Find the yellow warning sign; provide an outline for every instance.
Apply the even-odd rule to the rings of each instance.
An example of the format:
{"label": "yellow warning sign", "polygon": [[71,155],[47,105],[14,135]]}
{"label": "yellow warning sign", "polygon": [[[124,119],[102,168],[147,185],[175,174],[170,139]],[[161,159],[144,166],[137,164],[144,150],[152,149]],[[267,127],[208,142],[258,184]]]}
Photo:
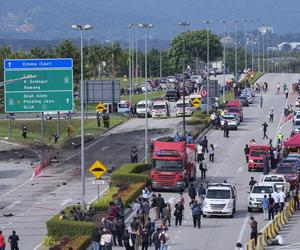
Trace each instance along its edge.
{"label": "yellow warning sign", "polygon": [[107,169],[101,162],[97,160],[89,169],[89,171],[97,178],[95,179],[100,179],[107,170]]}
{"label": "yellow warning sign", "polygon": [[201,100],[200,100],[197,98],[196,98],[192,101],[192,105],[197,108],[201,105]]}
{"label": "yellow warning sign", "polygon": [[96,110],[101,113],[104,113],[102,112],[106,110],[106,106],[101,102],[99,102],[96,107]]}

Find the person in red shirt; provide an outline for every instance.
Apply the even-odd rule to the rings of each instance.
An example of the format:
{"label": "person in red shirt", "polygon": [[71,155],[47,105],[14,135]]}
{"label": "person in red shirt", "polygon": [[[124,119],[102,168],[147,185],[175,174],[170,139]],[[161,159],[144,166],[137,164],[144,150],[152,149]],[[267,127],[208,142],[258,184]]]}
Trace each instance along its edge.
{"label": "person in red shirt", "polygon": [[2,231],[0,231],[0,250],[4,250],[5,248],[5,238],[3,234],[2,235]]}

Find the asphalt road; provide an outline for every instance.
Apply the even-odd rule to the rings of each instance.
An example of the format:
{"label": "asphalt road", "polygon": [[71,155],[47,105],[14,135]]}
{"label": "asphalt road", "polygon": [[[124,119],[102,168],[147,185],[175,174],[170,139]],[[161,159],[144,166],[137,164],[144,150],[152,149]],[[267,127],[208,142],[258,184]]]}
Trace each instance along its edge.
{"label": "asphalt road", "polygon": [[[250,229],[248,222],[250,216],[254,216],[258,222],[258,230],[262,229],[265,224],[262,213],[257,212],[247,213],[248,184],[251,176],[254,176],[256,180],[260,178],[261,172],[248,172],[243,151],[244,146],[253,138],[259,143],[268,143],[268,140],[262,140],[262,123],[268,120],[268,113],[271,107],[274,107],[274,123],[269,124],[268,131],[269,137],[274,139],[279,128],[279,124],[285,125],[281,128],[287,138],[290,132],[289,125],[281,123],[282,117],[282,111],[287,101],[283,93],[279,95],[275,95],[275,85],[277,82],[290,84],[298,80],[300,75],[280,74],[276,75],[268,74],[259,80],[269,82],[270,93],[262,94],[264,101],[262,109],[259,106],[258,96],[254,103],[248,108],[244,108],[244,121],[237,131],[230,132],[230,138],[224,138],[222,131],[211,130],[208,134],[209,143],[215,144],[215,155],[216,161],[212,164],[209,167],[207,180],[211,182],[222,182],[225,180],[230,183],[234,183],[238,191],[237,211],[233,219],[214,217],[202,219],[202,229],[196,229],[192,228],[191,211],[186,204],[184,226],[175,228],[171,226],[170,231],[170,245],[169,249],[188,250],[230,250],[235,248],[235,244],[239,241],[244,242],[249,239],[250,233]],[[163,193],[164,199],[172,204],[178,199],[178,194],[174,193]],[[296,95],[290,95],[288,102],[293,102]],[[185,192],[185,197],[186,203],[190,200]],[[198,177],[197,183],[201,183]]]}
{"label": "asphalt road", "polygon": [[[275,95],[275,83],[282,82],[291,83],[299,79],[300,75],[272,75],[268,74],[261,79],[270,83],[270,93],[264,95],[264,106],[261,110],[256,103],[245,109],[244,114],[245,119],[238,131],[231,132],[229,140],[222,137],[222,131],[211,131],[208,136],[209,142],[215,145],[216,161],[210,168],[208,172],[208,179],[214,181],[221,181],[225,180],[235,183],[238,189],[237,215],[233,219],[221,218],[207,218],[202,221],[203,226],[200,230],[192,228],[191,216],[188,208],[185,209],[185,219],[184,226],[176,229],[172,226],[170,230],[171,241],[170,239],[171,249],[212,249],[216,250],[233,249],[237,240],[245,241],[249,236],[249,227],[247,223],[249,215],[247,211],[247,189],[250,176],[255,176],[256,180],[261,173],[248,173],[244,159],[243,150],[244,146],[253,137],[260,143],[262,136],[261,124],[266,120],[267,113],[272,105],[275,109],[274,124],[269,125],[269,135],[274,138],[278,126],[282,111],[286,101],[283,95]],[[6,185],[1,186],[0,194],[1,200],[5,202],[0,214],[0,227],[6,236],[15,229],[21,238],[21,249],[28,250],[35,249],[42,240],[46,232],[45,221],[68,205],[80,202],[80,159],[78,155],[79,150],[75,149],[67,153],[60,154],[64,162],[48,169],[42,177],[31,179],[29,170],[5,179]],[[129,122],[108,132],[97,140],[87,145],[86,152],[86,169],[96,160],[101,160],[108,168],[117,167],[124,163],[129,161],[129,151],[132,145],[138,146],[140,159],[143,155],[144,133],[144,119],[134,119]],[[160,136],[173,135],[181,118],[172,118],[170,119],[149,119],[149,139],[154,139]],[[87,173],[86,188],[86,202],[92,201],[96,196],[96,187],[91,184],[93,177]],[[164,193],[166,200],[172,203],[177,199],[177,193]],[[258,213],[253,213],[259,223],[259,228],[263,227],[262,215]],[[101,187],[101,192],[105,192],[106,184]],[[288,129],[287,125],[282,129]]]}

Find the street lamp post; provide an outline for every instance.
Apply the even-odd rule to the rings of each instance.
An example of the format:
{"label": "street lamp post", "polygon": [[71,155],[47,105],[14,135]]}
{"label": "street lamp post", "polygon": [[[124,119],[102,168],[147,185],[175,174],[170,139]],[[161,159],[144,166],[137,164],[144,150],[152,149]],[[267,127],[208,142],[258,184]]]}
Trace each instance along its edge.
{"label": "street lamp post", "polygon": [[221,22],[223,25],[224,30],[223,47],[223,103],[225,103],[225,98],[226,82],[225,72],[226,66],[226,40],[225,42],[226,36],[226,20],[221,20]]}
{"label": "street lamp post", "polygon": [[80,43],[81,63],[81,79],[80,83],[81,89],[80,87],[81,97],[81,178],[82,186],[81,201],[82,209],[85,210],[85,176],[84,155],[84,92],[83,71],[83,31],[86,31],[92,29],[92,25],[72,25],[71,28],[80,31]]}
{"label": "street lamp post", "polygon": [[252,19],[251,21],[252,36],[251,49],[251,68],[253,72],[254,68],[253,66],[254,64],[254,33],[253,29],[254,31],[254,27],[253,25],[254,21]]}
{"label": "street lamp post", "polygon": [[138,24],[138,27],[143,28],[145,32],[144,31],[145,47],[145,87],[146,85],[145,92],[145,161],[147,164],[148,160],[148,93],[147,74],[147,35],[147,29],[152,28],[153,26],[153,24]]}
{"label": "street lamp post", "polygon": [[237,63],[237,27],[238,21],[236,20],[234,21],[235,27],[235,84],[239,83],[238,82]]}
{"label": "street lamp post", "polygon": [[244,57],[245,61],[245,67],[244,65],[245,69],[245,73],[246,72],[248,67],[247,64],[247,22],[249,21],[245,20],[244,19],[244,23],[245,25],[244,27],[245,31],[244,29],[245,43],[244,48],[245,52],[244,50],[245,54],[245,59]]}
{"label": "street lamp post", "polygon": [[210,96],[209,89],[209,61],[210,63],[209,56],[209,44],[210,46],[209,41],[209,25],[213,22],[209,20],[207,20],[202,22],[205,24],[207,24],[207,79],[206,77],[207,83],[207,104],[206,102],[207,110],[207,114],[209,114],[209,104],[210,104],[209,100]]}
{"label": "street lamp post", "polygon": [[133,74],[132,74],[134,66],[133,55],[133,50],[132,45],[134,44],[133,41],[132,33],[132,29],[134,26],[134,24],[130,24],[128,25],[129,37],[129,47],[128,52],[129,58],[129,69],[128,73],[129,77],[130,95],[130,104],[132,104],[132,82]]}
{"label": "street lamp post", "polygon": [[[185,110],[185,85],[186,87],[185,82],[185,37],[184,35],[183,44],[183,54],[182,58],[183,66],[183,134],[185,134],[186,128],[185,115],[186,117]],[[183,27],[183,31],[185,34],[186,30],[186,27],[190,25],[190,23],[188,22],[181,22],[177,24]]]}
{"label": "street lamp post", "polygon": [[260,72],[260,23],[259,25],[260,21],[261,20],[257,20],[258,24],[258,28],[257,41],[257,58],[258,72]]}
{"label": "street lamp post", "polygon": [[262,30],[262,71],[265,72],[265,52],[264,39],[265,25],[263,24],[261,28],[262,28],[261,32]]}

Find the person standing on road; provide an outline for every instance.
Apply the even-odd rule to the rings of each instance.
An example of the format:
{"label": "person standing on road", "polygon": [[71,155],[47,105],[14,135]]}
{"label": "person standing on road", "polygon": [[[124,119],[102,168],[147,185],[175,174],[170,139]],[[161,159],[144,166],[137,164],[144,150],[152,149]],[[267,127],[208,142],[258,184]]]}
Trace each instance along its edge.
{"label": "person standing on road", "polygon": [[164,199],[159,192],[157,199],[158,213],[158,219],[162,219],[163,217],[163,208],[165,207],[165,203]]}
{"label": "person standing on road", "polygon": [[167,234],[166,230],[163,229],[159,235],[160,245],[160,250],[166,250],[168,249],[168,245],[167,243],[169,239],[169,235]]}
{"label": "person standing on road", "polygon": [[203,147],[202,143],[200,141],[197,145],[197,161],[198,163],[203,160],[204,160]]}
{"label": "person standing on road", "polygon": [[175,205],[174,215],[175,217],[175,225],[176,227],[179,223],[180,227],[182,224],[183,213],[184,207],[183,203],[179,200]]}
{"label": "person standing on road", "polygon": [[258,182],[254,180],[254,177],[251,177],[249,184],[249,189],[251,193],[253,186]]}
{"label": "person standing on road", "polygon": [[202,183],[201,183],[198,189],[199,203],[202,204],[204,200],[206,193],[206,189],[204,188]]}
{"label": "person standing on road", "polygon": [[92,234],[92,249],[95,250],[99,250],[100,248],[100,243],[101,235],[100,235],[98,227],[97,226],[95,230]]}
{"label": "person standing on road", "polygon": [[201,161],[199,164],[199,168],[201,172],[201,179],[206,179],[206,176],[207,166],[205,162],[206,161]]}
{"label": "person standing on road", "polygon": [[176,131],[175,137],[174,135],[174,140],[175,142],[179,142],[181,138],[178,131],[177,133]]}
{"label": "person standing on road", "polygon": [[274,190],[274,193],[273,191],[272,196],[274,200],[274,214],[276,215],[278,212],[280,199],[279,195],[278,190]]}
{"label": "person standing on road", "polygon": [[274,113],[274,111],[273,107],[272,107],[269,112],[269,122],[272,122],[273,124]]}
{"label": "person standing on road", "polygon": [[203,148],[204,152],[205,154],[205,152],[208,153],[208,140],[206,136],[205,135],[202,141],[202,143],[204,150]]}
{"label": "person standing on road", "polygon": [[280,208],[280,212],[283,211],[285,202],[285,197],[286,199],[285,194],[283,191],[283,188],[279,188],[279,194],[278,192],[279,196]]}
{"label": "person standing on road", "polygon": [[224,137],[228,138],[229,136],[229,130],[228,123],[225,119],[223,128],[224,132]]}
{"label": "person standing on road", "polygon": [[201,228],[201,216],[203,212],[201,206],[197,201],[198,200],[194,200],[194,201],[191,205],[192,214],[193,218],[193,224],[195,229],[197,225],[198,228]]}
{"label": "person standing on road", "polygon": [[248,163],[249,157],[250,149],[248,145],[247,143],[244,149],[244,152],[246,160],[246,163]]}
{"label": "person standing on road", "polygon": [[251,229],[250,239],[254,239],[255,243],[256,246],[257,244],[257,222],[254,218],[254,217],[251,216],[249,222]]}
{"label": "person standing on road", "polygon": [[267,133],[267,129],[268,125],[265,121],[262,125],[263,127],[263,139],[267,138],[268,140],[268,137],[266,133]]}
{"label": "person standing on road", "polygon": [[268,220],[274,219],[274,207],[275,201],[271,194],[269,194],[268,201],[269,205],[268,216]]}
{"label": "person standing on road", "polygon": [[264,197],[262,201],[262,205],[264,216],[264,220],[268,220],[269,216],[269,202],[267,196],[268,195],[264,195]]}
{"label": "person standing on road", "polygon": [[164,207],[163,214],[163,219],[167,224],[167,221],[170,228],[171,224],[171,208],[170,203],[166,203],[166,206]]}
{"label": "person standing on road", "polygon": [[188,194],[190,198],[192,201],[195,200],[197,194],[196,191],[195,187],[193,183],[191,183],[188,190]]}
{"label": "person standing on road", "polygon": [[151,202],[151,208],[153,211],[154,217],[154,221],[157,221],[158,219],[158,215],[159,211],[158,210],[158,206],[156,194],[153,194]]}
{"label": "person standing on road", "polygon": [[159,237],[160,233],[160,228],[158,228],[157,227],[156,232],[154,232],[152,239],[153,244],[154,242],[154,246],[155,250],[160,250],[160,241]]}
{"label": "person standing on road", "polygon": [[287,87],[284,92],[285,94],[286,99],[288,99],[289,91]]}
{"label": "person standing on road", "polygon": [[264,97],[260,96],[260,108],[262,108],[263,104],[263,98]]}
{"label": "person standing on road", "polygon": [[133,146],[131,149],[130,155],[131,157],[131,163],[137,163],[138,161],[138,151],[136,146]]}
{"label": "person standing on road", "polygon": [[141,231],[141,236],[142,246],[142,250],[148,250],[149,238],[149,230],[148,232],[147,228],[143,228]]}
{"label": "person standing on road", "polygon": [[96,115],[97,127],[100,127],[101,125],[101,117],[99,112],[97,112]]}
{"label": "person standing on road", "polygon": [[299,201],[298,192],[298,188],[294,188],[292,191],[292,195],[294,200],[294,207],[296,211],[296,209],[299,210]]}
{"label": "person standing on road", "polygon": [[0,250],[5,250],[5,239],[4,234],[3,236],[1,229],[0,232]]}
{"label": "person standing on road", "polygon": [[209,160],[210,162],[214,162],[214,148],[213,144],[210,144],[209,153]]}
{"label": "person standing on road", "polygon": [[268,175],[269,173],[269,162],[268,157],[266,151],[263,155],[263,173],[264,175]]}

